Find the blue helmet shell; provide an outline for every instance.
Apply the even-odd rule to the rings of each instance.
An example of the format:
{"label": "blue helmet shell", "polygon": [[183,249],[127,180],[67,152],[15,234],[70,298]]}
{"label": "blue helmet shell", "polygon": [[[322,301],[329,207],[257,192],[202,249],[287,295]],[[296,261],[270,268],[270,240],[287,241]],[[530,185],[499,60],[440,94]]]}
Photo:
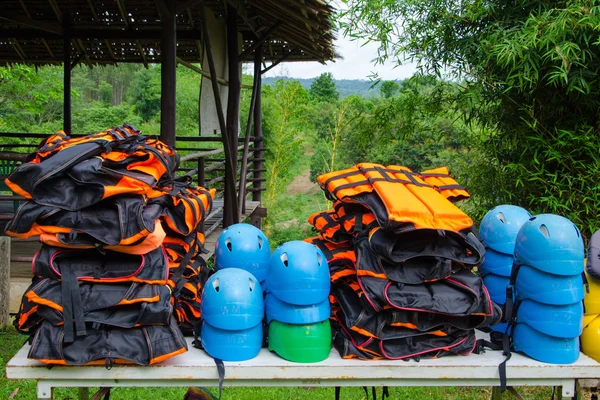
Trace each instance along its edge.
{"label": "blue helmet shell", "polygon": [[264,308],[263,291],[260,284],[254,276],[245,270],[234,268],[229,268],[217,272],[208,279],[204,287],[201,306],[202,318],[213,327],[228,330],[238,330],[251,328],[261,323],[264,315]]}
{"label": "blue helmet shell", "polygon": [[489,327],[490,329],[491,330],[495,332],[505,333],[508,325],[507,323],[500,323]]}
{"label": "blue helmet shell", "polygon": [[529,299],[525,299],[519,304],[517,312],[517,323],[525,323],[537,330],[547,335],[562,338],[574,338],[581,335],[583,328],[583,306],[582,302],[559,306],[540,303]]}
{"label": "blue helmet shell", "polygon": [[271,293],[267,293],[265,303],[267,322],[268,324],[272,320],[292,324],[298,324],[303,325],[317,323],[326,320],[330,317],[330,304],[328,299],[316,304],[306,305],[299,305],[291,304],[281,301]]}
{"label": "blue helmet shell", "polygon": [[564,217],[552,214],[542,214],[532,218],[524,224],[519,231],[515,248],[515,258],[517,263],[529,265],[540,270],[557,275],[574,275],[581,274],[584,269],[584,245],[580,231],[571,221]]}
{"label": "blue helmet shell", "polygon": [[225,330],[214,327],[205,321],[203,321],[201,331],[201,340],[202,346],[207,353],[214,358],[220,359],[224,361],[242,361],[249,360],[257,356],[260,351],[263,340],[263,327],[260,323],[253,327],[247,329],[235,330]]}
{"label": "blue helmet shell", "polygon": [[488,211],[482,220],[480,226],[480,235],[486,247],[501,253],[513,255],[517,234],[520,228],[528,219],[532,217],[530,213],[523,208],[512,205],[500,205]]}
{"label": "blue helmet shell", "polygon": [[568,364],[576,362],[580,354],[579,337],[567,339],[550,336],[543,333],[533,328],[529,324],[519,323],[514,328],[513,345],[515,351],[522,352],[534,359],[542,362],[554,364]]}
{"label": "blue helmet shell", "polygon": [[512,254],[501,253],[492,249],[487,249],[484,260],[480,267],[481,273],[482,275],[493,274],[506,277],[510,277],[514,258]]}
{"label": "blue helmet shell", "polygon": [[279,246],[271,255],[266,283],[267,292],[272,294],[284,302],[297,305],[311,305],[318,304],[328,299],[330,287],[330,280],[328,264],[325,256],[317,247],[309,243],[300,241],[290,241]]}
{"label": "blue helmet shell", "polygon": [[268,269],[270,254],[270,247],[268,239],[261,230],[250,224],[239,223],[230,226],[223,231],[217,240],[215,247],[215,268],[219,270],[227,268],[238,268],[246,270],[253,274],[260,282],[265,280]]}
{"label": "blue helmet shell", "polygon": [[585,293],[582,275],[567,276],[555,275],[541,271],[528,265],[521,265],[516,278],[515,290],[516,289],[517,300],[531,299],[541,303],[553,305],[563,305],[572,304],[583,300]]}
{"label": "blue helmet shell", "polygon": [[492,301],[501,306],[506,303],[506,288],[510,282],[510,278],[493,274],[488,274],[483,277],[483,282],[489,293],[490,297]]}

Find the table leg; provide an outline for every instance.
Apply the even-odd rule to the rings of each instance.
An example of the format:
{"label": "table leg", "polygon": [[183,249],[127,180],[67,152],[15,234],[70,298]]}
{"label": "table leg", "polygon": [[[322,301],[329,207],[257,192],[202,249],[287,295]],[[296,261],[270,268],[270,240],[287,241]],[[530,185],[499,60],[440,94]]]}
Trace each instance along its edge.
{"label": "table leg", "polygon": [[41,380],[39,380],[37,384],[37,396],[39,400],[53,400],[53,392],[54,388],[48,383]]}
{"label": "table leg", "polygon": [[577,396],[575,388],[575,379],[571,379],[573,380],[563,380],[562,384],[561,389],[559,392],[559,400],[573,399],[577,400]]}

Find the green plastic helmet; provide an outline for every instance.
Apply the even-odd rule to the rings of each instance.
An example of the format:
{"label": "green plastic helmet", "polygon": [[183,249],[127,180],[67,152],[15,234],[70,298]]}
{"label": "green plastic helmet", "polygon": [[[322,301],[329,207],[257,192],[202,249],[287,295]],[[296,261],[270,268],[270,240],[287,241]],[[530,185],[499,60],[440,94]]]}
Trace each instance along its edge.
{"label": "green plastic helmet", "polygon": [[299,325],[289,324],[273,320],[269,325],[268,340],[269,346],[269,350],[275,352],[281,357],[289,361],[301,363],[313,363],[325,360],[330,354],[332,342],[331,326],[328,320],[317,323],[305,325]]}

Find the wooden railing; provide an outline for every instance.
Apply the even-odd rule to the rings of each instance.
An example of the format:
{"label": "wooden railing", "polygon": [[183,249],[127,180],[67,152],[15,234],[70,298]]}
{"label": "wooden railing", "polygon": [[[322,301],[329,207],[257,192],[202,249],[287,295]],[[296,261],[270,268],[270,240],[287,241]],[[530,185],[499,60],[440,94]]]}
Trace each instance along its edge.
{"label": "wooden railing", "polygon": [[[178,171],[178,176],[187,175],[193,177],[196,185],[204,187],[217,189],[216,200],[223,200],[225,184],[225,163],[223,143],[221,137],[216,135],[196,137],[177,137],[176,147],[180,157],[180,165]],[[251,194],[253,200],[260,201],[262,192],[267,189],[263,187],[264,157],[264,150],[262,138],[249,137],[248,142],[242,137],[238,139],[237,156],[236,187],[241,213],[245,212],[246,201]],[[2,181],[9,171],[25,160],[26,155],[32,151],[38,146],[40,141],[49,135],[32,133],[0,133],[0,152],[0,170],[0,177]],[[220,226],[223,217],[215,220],[215,216],[222,215],[223,210],[222,201],[218,201],[216,205],[204,221],[214,221],[210,226],[204,226],[204,234],[207,236]],[[18,201],[24,198],[7,194],[0,194],[0,201]],[[0,220],[12,219],[13,213],[0,213]],[[8,188],[0,184],[0,190],[7,192]],[[242,162],[244,153],[248,154],[246,162]],[[14,262],[22,262],[21,257],[15,257]]]}

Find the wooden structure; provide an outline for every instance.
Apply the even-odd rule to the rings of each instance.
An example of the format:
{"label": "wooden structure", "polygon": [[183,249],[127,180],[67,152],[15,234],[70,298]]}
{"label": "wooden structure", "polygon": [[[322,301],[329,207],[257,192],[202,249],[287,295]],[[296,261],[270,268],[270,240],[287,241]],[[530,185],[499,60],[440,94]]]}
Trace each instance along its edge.
{"label": "wooden structure", "polygon": [[[500,399],[498,366],[505,358],[500,351],[490,351],[477,355],[445,357],[437,359],[424,359],[419,362],[398,360],[382,360],[366,362],[361,360],[343,360],[334,348],[329,357],[320,363],[302,364],[287,361],[262,348],[257,358],[243,362],[225,362],[225,386],[385,386],[494,386],[492,399]],[[148,367],[117,365],[108,370],[102,366],[71,367],[55,366],[51,369],[39,362],[27,359],[28,343],[6,364],[6,374],[9,379],[38,379],[38,399],[52,399],[52,389],[56,387],[94,387],[107,388],[130,387],[166,387],[217,386],[219,381],[214,360],[205,353],[191,346],[191,339],[187,339],[189,351],[157,365]],[[600,377],[600,364],[581,353],[577,362],[565,365],[545,364],[515,352],[507,364],[507,383],[511,388],[519,386],[548,386],[559,387],[558,398],[577,398],[576,388],[578,380]],[[479,338],[485,335],[478,332]]]}
{"label": "wooden structure", "polygon": [[[124,63],[161,64],[161,140],[176,147],[183,157],[181,173],[196,177],[199,185],[218,188],[216,207],[205,226],[208,244],[214,243],[209,234],[217,235],[220,228],[237,222],[251,214],[260,218],[266,211],[260,207],[263,177],[264,145],[262,138],[261,97],[261,75],[282,61],[326,61],[335,58],[330,20],[331,7],[321,0],[13,0],[3,0],[0,12],[0,64],[23,63],[33,65],[58,64],[64,65],[64,130],[69,134],[88,134],[92,132],[71,132],[71,71],[78,63],[89,66]],[[220,135],[196,137],[177,137],[175,130],[176,67],[178,63],[203,75],[210,84],[204,89],[213,91],[215,108],[207,111],[217,114]],[[46,134],[0,133],[4,137],[14,138],[14,143],[0,147],[0,160],[20,163]],[[241,63],[254,62],[254,72],[250,112],[240,135],[239,109],[241,82]],[[31,257],[32,243],[12,241],[12,274],[20,274]],[[224,76],[217,71],[211,38],[225,34],[228,73]],[[0,211],[0,220],[11,218],[13,196],[2,196],[6,206]],[[225,25],[224,33],[209,29],[209,22],[216,19]],[[226,85],[227,101],[221,101],[223,88],[218,85]]]}

